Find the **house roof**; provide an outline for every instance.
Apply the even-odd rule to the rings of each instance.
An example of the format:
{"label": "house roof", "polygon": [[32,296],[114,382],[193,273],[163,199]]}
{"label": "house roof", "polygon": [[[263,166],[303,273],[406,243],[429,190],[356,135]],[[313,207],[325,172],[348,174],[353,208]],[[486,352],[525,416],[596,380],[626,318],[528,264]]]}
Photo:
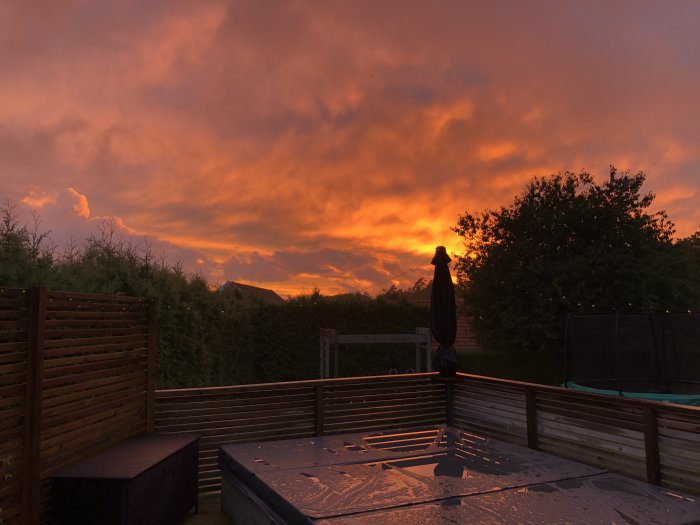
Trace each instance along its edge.
{"label": "house roof", "polygon": [[228,281],[219,288],[219,292],[230,288],[234,288],[241,292],[241,293],[260,300],[260,301],[271,304],[281,304],[285,302],[284,299],[272,290],[245,284],[239,283],[232,281]]}

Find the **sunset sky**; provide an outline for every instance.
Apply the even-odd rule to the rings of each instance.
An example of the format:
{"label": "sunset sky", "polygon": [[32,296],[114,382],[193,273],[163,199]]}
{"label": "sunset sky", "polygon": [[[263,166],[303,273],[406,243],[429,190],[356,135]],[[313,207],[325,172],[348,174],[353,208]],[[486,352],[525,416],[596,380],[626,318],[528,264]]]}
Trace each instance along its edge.
{"label": "sunset sky", "polygon": [[5,0],[0,3],[0,199],[16,203],[24,217],[35,208],[57,243],[87,237],[101,220],[112,217],[122,236],[151,239],[154,251],[217,284],[229,279],[271,288],[286,296],[317,288],[327,294],[405,286],[431,274],[430,257],[439,243],[458,253],[461,241],[451,230],[461,213],[508,204],[533,176],[586,169],[601,180],[610,166],[647,173],[646,189],[658,195],[653,209],[667,209],[680,238],[700,228],[700,1],[471,2],[461,1],[268,1],[170,0],[134,1],[56,0]]}

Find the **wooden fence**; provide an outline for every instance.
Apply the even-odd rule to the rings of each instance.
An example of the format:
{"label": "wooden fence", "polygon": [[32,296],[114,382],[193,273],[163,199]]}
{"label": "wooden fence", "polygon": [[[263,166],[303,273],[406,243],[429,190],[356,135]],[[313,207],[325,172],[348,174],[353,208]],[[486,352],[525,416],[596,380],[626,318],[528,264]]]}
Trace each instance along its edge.
{"label": "wooden fence", "polygon": [[700,408],[590,394],[561,388],[462,374],[451,380],[440,379],[436,374],[413,374],[407,375],[319,380],[224,387],[156,391],[156,430],[163,432],[198,432],[203,435],[200,448],[200,493],[219,491],[218,447],[232,443],[284,439],[336,433],[395,429],[447,423],[463,429],[604,468],[632,477],[700,494]]}
{"label": "wooden fence", "polygon": [[435,380],[436,373],[303,381],[294,382],[156,391],[155,429],[160,432],[196,432],[202,435],[200,443],[200,471],[199,484],[201,493],[216,492],[220,487],[220,474],[217,461],[218,447],[233,443],[295,438],[338,433],[402,428],[446,423],[445,385]]}
{"label": "wooden fence", "polygon": [[144,299],[56,292],[37,289],[0,289],[0,521],[3,525],[15,523],[31,524],[42,522],[47,512],[51,491],[50,477],[58,469],[81,460],[127,438],[152,429],[155,383],[155,318],[152,304]]}

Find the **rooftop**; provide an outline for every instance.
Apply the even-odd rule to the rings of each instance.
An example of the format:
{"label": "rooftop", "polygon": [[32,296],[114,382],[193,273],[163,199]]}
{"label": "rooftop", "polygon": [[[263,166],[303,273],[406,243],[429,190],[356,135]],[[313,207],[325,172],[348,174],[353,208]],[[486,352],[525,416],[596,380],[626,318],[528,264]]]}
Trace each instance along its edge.
{"label": "rooftop", "polygon": [[284,299],[275,292],[273,290],[254,286],[235,282],[233,281],[227,281],[218,289],[221,291],[231,288],[237,290],[242,294],[255,298],[263,302],[273,304],[279,304],[284,303]]}

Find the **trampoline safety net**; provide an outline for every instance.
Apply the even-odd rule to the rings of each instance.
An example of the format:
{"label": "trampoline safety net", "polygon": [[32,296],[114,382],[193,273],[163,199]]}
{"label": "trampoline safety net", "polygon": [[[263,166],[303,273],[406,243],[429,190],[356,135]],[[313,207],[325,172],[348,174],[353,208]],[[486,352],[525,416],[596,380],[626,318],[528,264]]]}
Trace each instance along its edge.
{"label": "trampoline safety net", "polygon": [[700,313],[613,313],[609,314],[569,314],[565,339],[566,361],[566,382],[591,388],[624,392],[638,392],[666,394],[700,394]]}

